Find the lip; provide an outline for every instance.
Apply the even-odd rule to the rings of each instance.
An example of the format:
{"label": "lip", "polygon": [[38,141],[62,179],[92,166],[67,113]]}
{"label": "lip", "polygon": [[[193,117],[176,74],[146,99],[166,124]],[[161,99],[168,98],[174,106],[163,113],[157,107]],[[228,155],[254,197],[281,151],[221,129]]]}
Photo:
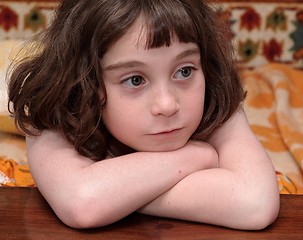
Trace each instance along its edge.
{"label": "lip", "polygon": [[178,128],[170,130],[154,133],[149,135],[159,136],[164,135],[168,135],[173,134],[178,132],[183,128]]}

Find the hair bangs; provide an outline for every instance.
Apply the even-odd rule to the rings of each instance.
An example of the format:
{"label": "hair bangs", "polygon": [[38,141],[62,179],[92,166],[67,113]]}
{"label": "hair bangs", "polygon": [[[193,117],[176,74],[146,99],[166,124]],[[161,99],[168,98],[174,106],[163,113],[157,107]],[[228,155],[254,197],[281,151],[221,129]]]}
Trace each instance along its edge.
{"label": "hair bangs", "polygon": [[179,1],[175,1],[167,0],[167,2],[161,1],[149,1],[149,4],[144,5],[147,7],[143,10],[143,15],[145,19],[147,32],[147,36],[146,49],[155,48],[165,46],[170,46],[173,40],[177,40],[181,42],[187,43],[189,42],[198,43],[198,33],[194,23],[184,5]]}

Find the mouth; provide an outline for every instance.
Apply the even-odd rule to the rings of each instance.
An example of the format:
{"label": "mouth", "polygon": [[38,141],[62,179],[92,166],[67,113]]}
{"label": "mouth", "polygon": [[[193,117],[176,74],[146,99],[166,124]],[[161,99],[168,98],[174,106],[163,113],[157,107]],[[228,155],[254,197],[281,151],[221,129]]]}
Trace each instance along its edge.
{"label": "mouth", "polygon": [[182,128],[177,128],[175,129],[164,131],[159,132],[151,134],[150,135],[158,136],[159,135],[167,135],[179,132]]}

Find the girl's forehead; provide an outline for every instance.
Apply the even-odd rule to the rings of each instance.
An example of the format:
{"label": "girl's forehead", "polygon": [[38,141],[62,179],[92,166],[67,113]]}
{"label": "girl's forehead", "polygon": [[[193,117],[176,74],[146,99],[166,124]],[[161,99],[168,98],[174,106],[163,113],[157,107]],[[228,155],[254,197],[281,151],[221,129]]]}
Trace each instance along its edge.
{"label": "girl's forehead", "polygon": [[[146,62],[151,62],[151,60],[156,58],[160,59],[167,57],[169,57],[165,60],[171,59],[179,54],[184,51],[193,51],[194,48],[199,53],[199,48],[197,44],[193,42],[183,42],[179,41],[176,34],[168,32],[170,40],[168,45],[164,40],[162,45],[155,46],[151,46],[150,42],[151,34],[149,30],[148,25],[143,17],[139,17],[121,37],[110,46],[101,59],[101,64],[104,69],[111,69],[113,65],[122,65],[115,63],[120,62],[124,63],[123,66],[130,65],[124,64],[127,62],[139,62],[137,61]],[[165,50],[165,56],[162,55]]]}
{"label": "girl's forehead", "polygon": [[139,45],[140,43],[145,42],[146,44],[148,37],[148,28],[146,20],[146,18],[141,15],[135,20],[135,21],[129,28],[126,32],[121,38],[128,39],[134,44]]}
{"label": "girl's forehead", "polygon": [[[130,43],[134,44],[138,47],[142,47],[143,44],[145,49],[149,49],[150,47],[150,43],[154,37],[157,37],[155,31],[156,33],[156,30],[157,26],[153,26],[149,23],[149,19],[144,14],[140,14],[136,20],[134,22],[121,37],[118,41],[122,40],[121,39],[130,41]],[[165,38],[169,38],[171,41],[170,43],[175,41],[179,41],[179,40],[173,29],[170,29],[170,30]]]}
{"label": "girl's forehead", "polygon": [[129,20],[123,24],[119,25],[119,27],[115,27],[114,23],[120,23],[116,21],[112,21],[111,24],[112,28],[108,28],[108,32],[99,35],[107,37],[100,38],[100,57],[103,58],[106,53],[119,44],[126,42],[133,46],[135,45],[138,48],[150,49],[157,48],[164,46],[170,46],[173,42],[194,43],[201,45],[197,32],[197,30],[194,26],[188,15],[184,14],[182,15],[185,23],[181,23],[180,16],[174,17],[172,12],[169,16],[163,16],[164,13],[158,14],[151,12],[143,12],[132,15]]}

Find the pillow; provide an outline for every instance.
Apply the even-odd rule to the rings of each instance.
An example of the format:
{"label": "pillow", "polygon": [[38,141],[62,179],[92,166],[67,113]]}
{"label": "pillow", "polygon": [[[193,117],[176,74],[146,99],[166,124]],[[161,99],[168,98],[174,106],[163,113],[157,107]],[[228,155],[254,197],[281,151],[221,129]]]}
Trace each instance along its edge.
{"label": "pillow", "polygon": [[21,40],[4,40],[0,42],[0,97],[0,132],[18,133],[14,123],[14,118],[10,114],[7,107],[8,99],[7,89],[8,85],[7,73],[9,65],[17,58],[18,54],[22,49],[24,42]]}
{"label": "pillow", "polygon": [[18,136],[14,134],[6,133],[0,133],[0,186],[12,186],[27,187],[31,187],[35,186],[35,184],[30,171],[27,161],[26,150],[26,145],[25,138]]}

